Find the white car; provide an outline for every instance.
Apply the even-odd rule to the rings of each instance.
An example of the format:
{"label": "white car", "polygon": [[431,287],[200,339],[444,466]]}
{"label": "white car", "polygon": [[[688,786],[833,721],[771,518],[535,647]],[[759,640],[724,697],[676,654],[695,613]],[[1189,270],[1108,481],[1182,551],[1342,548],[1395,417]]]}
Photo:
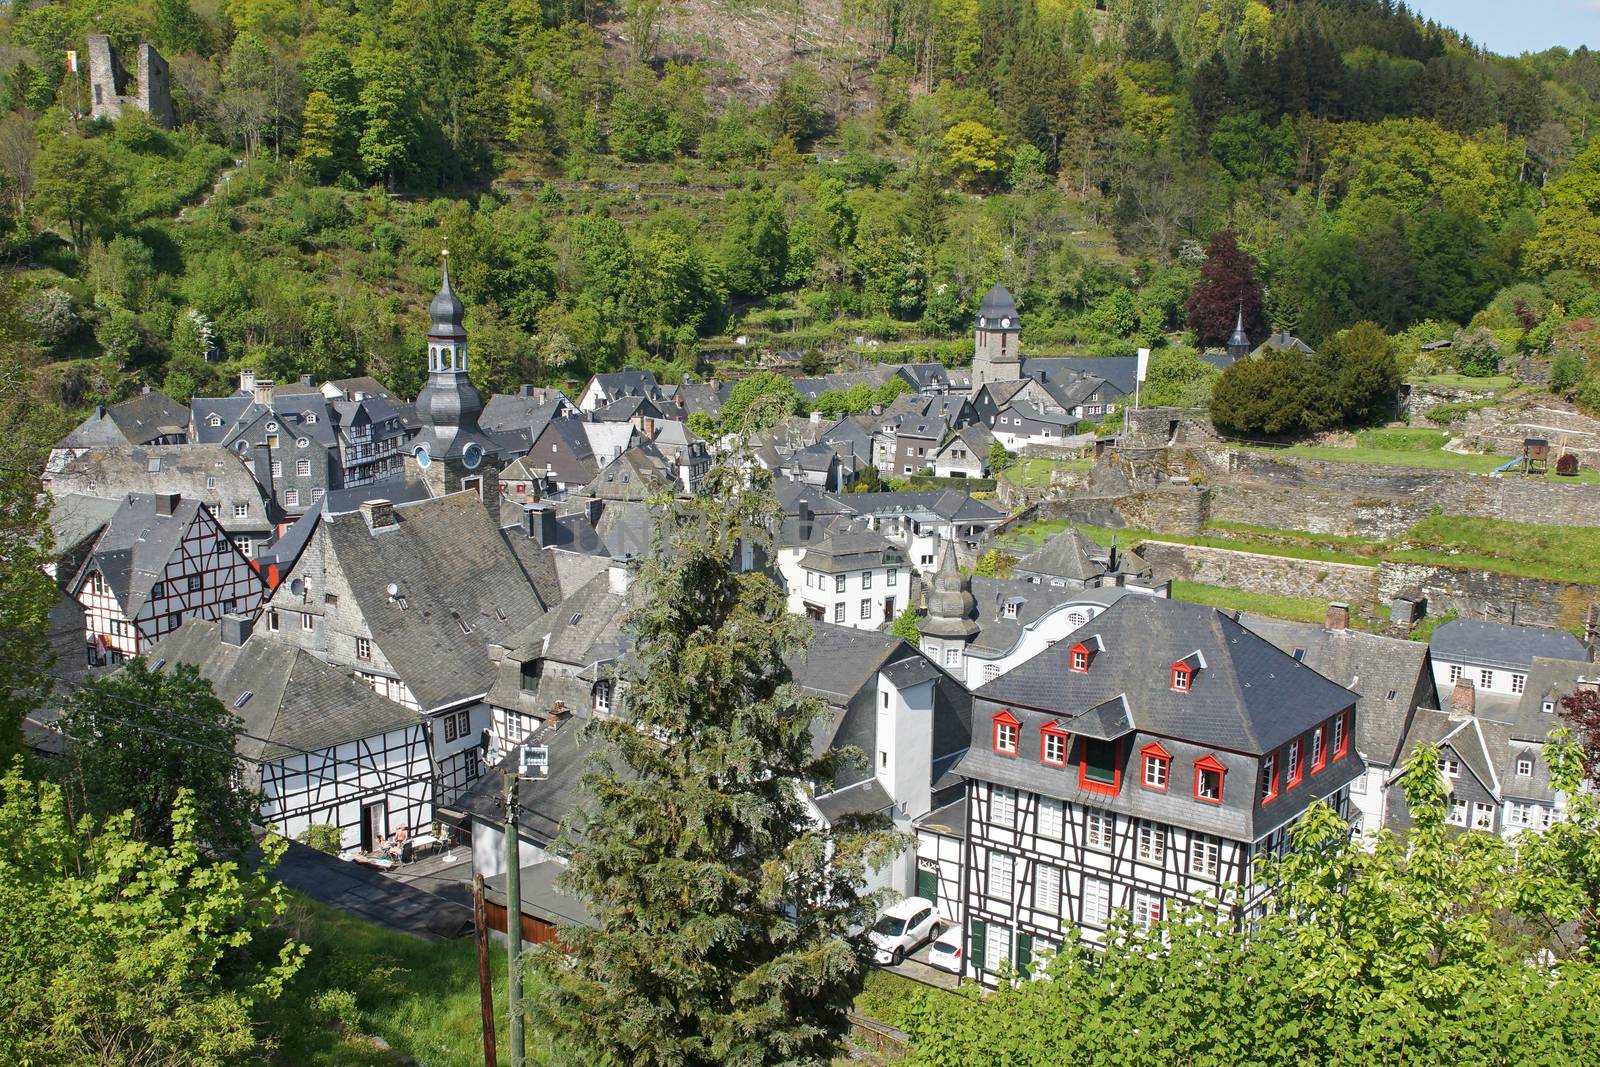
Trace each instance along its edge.
{"label": "white car", "polygon": [[869,937],[875,949],[876,963],[894,965],[900,963],[906,956],[934,936],[938,927],[935,905],[925,898],[908,897],[887,908],[869,933]]}
{"label": "white car", "polygon": [[928,962],[933,966],[958,975],[963,972],[963,950],[964,930],[959,926],[951,926],[942,931],[935,939],[929,949]]}

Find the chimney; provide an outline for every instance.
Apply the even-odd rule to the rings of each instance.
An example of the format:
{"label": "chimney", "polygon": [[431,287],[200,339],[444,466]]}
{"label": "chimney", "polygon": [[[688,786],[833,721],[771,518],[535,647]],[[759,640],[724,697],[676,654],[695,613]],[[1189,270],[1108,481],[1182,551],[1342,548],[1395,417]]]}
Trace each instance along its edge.
{"label": "chimney", "polygon": [[302,374],[299,379],[300,384],[304,386],[312,386],[314,383],[314,379],[312,375],[308,374]]}
{"label": "chimney", "polygon": [[1469,717],[1475,714],[1475,685],[1464,675],[1457,679],[1450,701],[1450,717],[1455,718]]}
{"label": "chimney", "polygon": [[558,527],[554,506],[546,503],[538,503],[524,506],[521,518],[521,526],[525,536],[534,541],[541,547],[552,547],[556,544]]}
{"label": "chimney", "polygon": [[255,379],[253,390],[253,397],[256,403],[269,407],[273,404],[274,396],[274,381],[266,379]]}
{"label": "chimney", "polygon": [[155,495],[156,514],[163,516],[173,516],[182,496],[178,493],[160,493]]}
{"label": "chimney", "polygon": [[239,376],[239,391],[245,394],[254,395],[256,372],[252,369],[241,369]]}
{"label": "chimney", "polygon": [[361,502],[360,509],[369,530],[374,531],[396,526],[393,503],[386,499],[376,499]]}
{"label": "chimney", "polygon": [[610,592],[619,595],[627,593],[631,583],[632,572],[634,564],[631,558],[626,557],[612,560],[608,568],[608,580]]}
{"label": "chimney", "polygon": [[809,421],[813,424],[820,424],[822,420],[822,413],[818,410],[813,410],[809,415]]}
{"label": "chimney", "polygon": [[1326,628],[1331,631],[1343,631],[1348,629],[1350,609],[1348,603],[1339,601],[1329,602],[1326,617]]}
{"label": "chimney", "polygon": [[108,412],[104,404],[98,404],[95,409],[97,418],[104,418]]}
{"label": "chimney", "polygon": [[144,385],[141,390],[141,395],[149,395],[151,388],[149,385]]}
{"label": "chimney", "polygon": [[238,614],[226,614],[221,617],[219,625],[220,637],[224,644],[234,647],[241,647],[253,632],[253,621],[250,617]]}
{"label": "chimney", "polygon": [[604,501],[597,497],[587,499],[585,506],[587,519],[592,527],[597,527],[604,509]]}
{"label": "chimney", "polygon": [[524,383],[519,386],[518,397],[529,398],[534,397],[534,388],[532,384]]}
{"label": "chimney", "polygon": [[558,727],[564,723],[571,717],[572,713],[562,700],[557,700],[551,708],[546,720],[547,724],[553,727]]}

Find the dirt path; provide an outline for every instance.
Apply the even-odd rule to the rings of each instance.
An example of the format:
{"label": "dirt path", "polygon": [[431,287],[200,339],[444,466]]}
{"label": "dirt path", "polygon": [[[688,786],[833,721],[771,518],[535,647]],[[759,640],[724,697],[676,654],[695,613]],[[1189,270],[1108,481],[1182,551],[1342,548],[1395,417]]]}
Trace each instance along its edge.
{"label": "dirt path", "polygon": [[205,208],[221,190],[226,183],[244,167],[246,160],[236,158],[232,165],[221,172],[207,195],[196,204],[188,205],[181,209],[177,216],[178,221],[183,221],[192,209]]}

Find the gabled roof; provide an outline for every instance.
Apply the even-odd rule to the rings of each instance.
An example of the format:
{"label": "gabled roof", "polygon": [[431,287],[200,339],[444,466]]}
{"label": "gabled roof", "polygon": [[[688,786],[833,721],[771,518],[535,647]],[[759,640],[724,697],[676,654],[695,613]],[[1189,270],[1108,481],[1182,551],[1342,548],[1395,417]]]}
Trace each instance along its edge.
{"label": "gabled roof", "polygon": [[1447,748],[1458,757],[1462,765],[1497,802],[1502,799],[1500,780],[1494,769],[1495,761],[1489,750],[1482,723],[1475,717],[1454,718],[1447,712],[1430,709],[1420,709],[1416,713],[1396,759],[1395,767],[1386,780],[1393,782],[1403,774],[1403,767],[1417,747],[1428,744],[1441,749]]}
{"label": "gabled roof", "polygon": [[908,646],[897,636],[879,631],[861,630],[811,619],[812,637],[805,651],[784,657],[794,682],[809,694],[819,696],[837,705],[846,705],[867,686],[873,683],[879,670],[899,651]]}
{"label": "gabled roof", "polygon": [[1064,378],[1076,378],[1085,375],[1093,375],[1104,380],[1120,393],[1131,396],[1135,390],[1137,371],[1137,356],[1091,356],[1087,357],[1058,357],[1024,358],[1022,362],[1022,374],[1026,377],[1040,379],[1044,384]]}
{"label": "gabled roof", "polygon": [[1075,427],[1082,421],[1080,417],[1067,413],[1048,411],[1030,402],[1018,399],[1010,402],[1000,409],[1001,414],[1006,414],[1013,418],[1019,417],[1040,424],[1060,427],[1067,429]]}
{"label": "gabled roof", "polygon": [[850,494],[847,506],[862,515],[882,515],[926,512],[948,521],[975,521],[998,520],[1004,517],[1004,513],[962,491],[951,489],[935,490]]}
{"label": "gabled roof", "polygon": [[808,546],[798,561],[802,567],[829,572],[846,571],[904,561],[900,549],[880,533],[854,520],[843,518],[823,519],[824,530],[819,538]]}
{"label": "gabled roof", "polygon": [[609,568],[596,574],[575,592],[518,632],[512,642],[513,658],[520,662],[540,657],[583,669],[601,659],[614,658],[624,651],[625,617],[639,586],[633,585],[625,592],[615,591]]}
{"label": "gabled roof", "polygon": [[62,447],[91,447],[96,445],[121,443],[143,445],[162,437],[188,433],[189,409],[159,390],[151,389],[141,394],[111,406],[99,409],[82,423],[62,442]]}
{"label": "gabled roof", "polygon": [[1331,630],[1318,624],[1291,622],[1249,614],[1239,619],[1245,626],[1318,673],[1358,693],[1355,742],[1358,750],[1367,760],[1385,767],[1395,766],[1399,748],[1419,702],[1433,699],[1428,649],[1420,642],[1371,634],[1349,629]]}
{"label": "gabled roof", "polygon": [[1571,634],[1553,629],[1469,619],[1455,619],[1443,624],[1434,631],[1428,645],[1435,660],[1526,671],[1535,657],[1575,660],[1591,659],[1590,651]]}
{"label": "gabled roof", "polygon": [[[54,495],[75,494],[119,499],[129,492],[152,493],[178,492],[187,499],[205,501],[225,529],[262,530],[270,525],[267,505],[259,485],[239,457],[218,445],[180,445],[94,448],[65,458],[46,471],[43,482]],[[234,504],[248,504],[248,517],[235,520],[233,513]]]}
{"label": "gabled roof", "polygon": [[[1076,607],[1102,609],[1129,594],[1126,589],[1114,586],[1081,589],[1039,585],[1016,579],[995,579],[974,576],[971,581],[971,589],[977,604],[978,636],[968,645],[970,653],[999,657],[1016,647],[1025,630],[1058,611],[1071,611]],[[1015,604],[1014,615],[1007,616],[1007,604]]]}
{"label": "gabled roof", "polygon": [[[147,656],[153,661],[165,660],[168,671],[179,663],[192,664],[211,683],[218,698],[243,720],[246,736],[239,741],[239,752],[249,760],[272,760],[304,750],[319,750],[418,723],[418,713],[378,695],[373,689],[290,643],[265,633],[256,633],[238,647],[221,641],[219,622],[193,619],[152,647]],[[246,691],[251,695],[241,706],[237,702]]]}
{"label": "gabled roof", "polygon": [[90,569],[98,570],[126,616],[132,618],[142,610],[156,584],[162,580],[168,565],[178,553],[183,538],[200,513],[202,506],[198,500],[179,499],[170,511],[164,511],[163,498],[152,494],[130,493],[124,498],[93,548]]}
{"label": "gabled roof", "polygon": [[[421,706],[428,711],[486,693],[494,675],[487,648],[490,641],[507,644],[517,629],[544,612],[544,605],[477,494],[469,491],[394,508],[395,527],[372,531],[360,513],[324,517],[318,535],[325,539],[331,566],[340,567],[377,646]],[[398,586],[395,598],[386,592],[390,584]]]}
{"label": "gabled roof", "polygon": [[649,551],[655,520],[647,503],[640,501],[606,501],[595,527],[609,554],[614,557],[642,557]]}
{"label": "gabled roof", "polygon": [[1099,546],[1092,542],[1077,528],[1071,526],[1050,538],[1038,549],[1017,562],[1016,571],[1083,581],[1102,575],[1107,569],[1096,560],[1105,553]]}
{"label": "gabled roof", "polygon": [[[1103,647],[1086,674],[1069,670],[1070,645],[1059,643],[976,690],[976,697],[1061,716],[1075,733],[1092,729],[1092,711],[1121,696],[1133,720],[1145,731],[1248,754],[1266,754],[1356,702],[1356,695],[1295,660],[1223,613],[1211,608],[1148,596],[1123,596],[1078,632],[1079,637],[1099,636]],[[1198,652],[1206,664],[1187,691],[1172,690],[1171,664]]]}

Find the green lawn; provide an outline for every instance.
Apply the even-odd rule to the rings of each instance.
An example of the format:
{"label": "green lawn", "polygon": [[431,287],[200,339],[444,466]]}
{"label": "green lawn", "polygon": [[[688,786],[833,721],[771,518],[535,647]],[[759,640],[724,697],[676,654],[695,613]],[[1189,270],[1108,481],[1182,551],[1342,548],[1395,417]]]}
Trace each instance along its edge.
{"label": "green lawn", "polygon": [[[1188,581],[1173,581],[1172,586],[1172,599],[1198,604],[1259,614],[1292,621],[1311,623],[1322,623],[1326,621],[1328,606],[1325,601],[1246,592],[1232,588]],[[1362,621],[1352,613],[1351,627],[1362,627]]]}
{"label": "green lawn", "polygon": [[[1237,445],[1233,447],[1270,455],[1283,455],[1334,462],[1454,470],[1479,474],[1489,474],[1512,457],[1487,454],[1465,454],[1420,448],[1414,442],[1402,447],[1369,447],[1362,445],[1351,447],[1300,445],[1277,448],[1267,446]],[[1575,476],[1563,478],[1555,474],[1553,461],[1543,478],[1553,481],[1600,485],[1600,471],[1582,470]],[[1505,473],[1505,477],[1527,477],[1514,471]]]}
{"label": "green lawn", "polygon": [[1451,439],[1447,431],[1425,428],[1397,427],[1393,428],[1377,428],[1360,431],[1356,436],[1362,447],[1387,451],[1431,451],[1441,449]]}
{"label": "green lawn", "polygon": [[1412,384],[1428,386],[1465,388],[1477,390],[1497,390],[1509,388],[1515,384],[1515,380],[1512,376],[1502,375],[1486,377],[1474,377],[1453,373],[1447,373],[1411,379]]}
{"label": "green lawn", "polygon": [[[272,1062],[283,1067],[392,1067],[399,1059],[343,1032],[337,1023],[344,1022],[358,1032],[380,1036],[398,1053],[434,1067],[482,1067],[482,1036],[475,942],[469,937],[445,943],[428,942],[369,923],[296,896],[290,915],[291,928],[312,950],[305,966],[273,1011],[268,1026],[279,1046]],[[506,953],[502,945],[490,944],[499,1016],[505,1012]],[[331,989],[354,994],[354,1011],[331,1012]],[[540,1062],[536,1041],[529,1040],[530,1060]],[[503,1050],[506,1036],[503,1024],[498,1040]]]}
{"label": "green lawn", "polygon": [[1015,486],[1027,488],[1046,488],[1050,486],[1053,472],[1058,469],[1067,470],[1086,471],[1092,467],[1092,460],[1087,458],[1066,460],[1030,457],[1019,459],[1001,473],[1000,480]]}
{"label": "green lawn", "polygon": [[1559,527],[1455,516],[1433,516],[1415,525],[1387,556],[1392,559],[1488,570],[1525,577],[1586,584],[1600,584],[1600,529],[1581,527]]}

